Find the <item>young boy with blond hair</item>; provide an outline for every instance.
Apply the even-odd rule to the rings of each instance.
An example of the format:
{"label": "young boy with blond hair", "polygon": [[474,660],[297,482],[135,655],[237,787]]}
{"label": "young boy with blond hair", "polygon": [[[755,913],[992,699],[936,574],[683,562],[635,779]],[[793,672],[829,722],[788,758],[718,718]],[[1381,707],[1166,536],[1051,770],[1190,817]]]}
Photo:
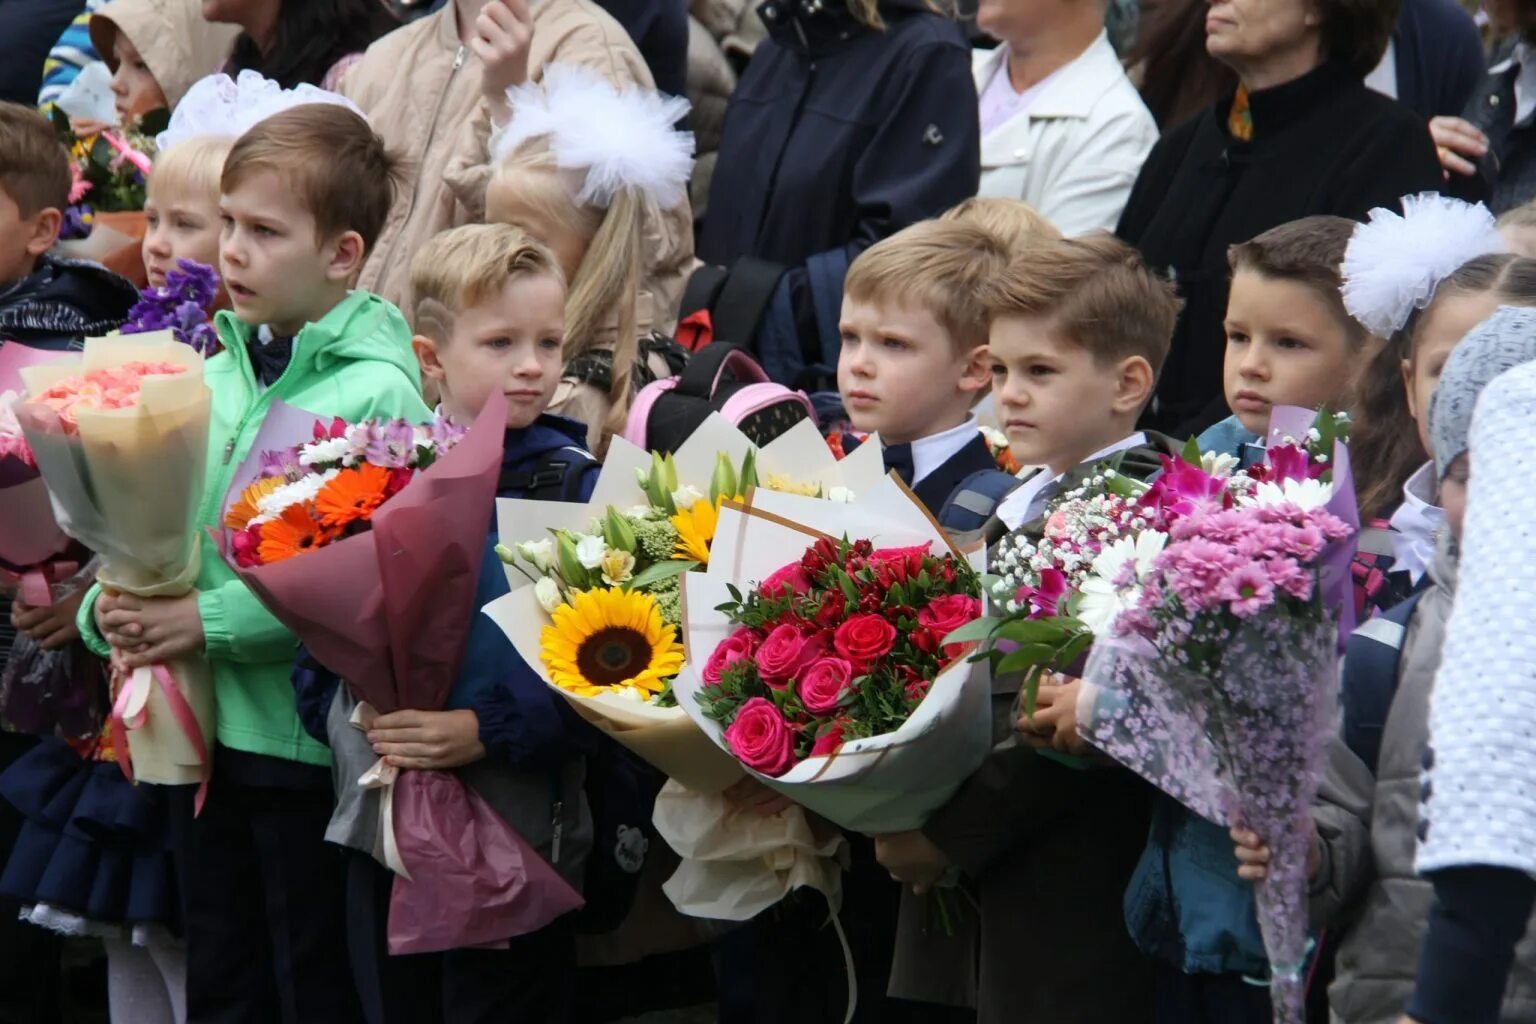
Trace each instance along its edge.
{"label": "young boy with blond hair", "polygon": [[[1121,902],[1127,881],[1146,839],[1149,791],[1135,776],[1117,767],[1088,763],[1072,767],[1037,751],[1036,746],[1071,745],[1050,717],[1074,702],[1077,682],[1042,686],[1036,716],[1014,725],[1019,676],[994,679],[994,750],[980,768],[921,829],[877,839],[879,861],[899,879],[927,888],[955,867],[977,886],[980,910],[978,1024],[1020,1020],[1071,1020],[1076,1024],[1133,1024],[1151,1019],[1151,969],[1126,935]],[[1043,467],[1004,502],[982,533],[992,543],[1012,528],[1035,532],[1049,498],[1073,486],[1103,460],[1118,455],[1121,472],[1146,476],[1162,466],[1157,455],[1174,452],[1171,442],[1134,429],[1167,353],[1179,305],[1171,285],[1152,274],[1133,249],[1105,235],[1038,245],[1016,258],[979,295],[990,322],[987,350],[999,413],[1017,459]],[[1047,964],[1043,971],[1019,970],[1023,963]]]}
{"label": "young boy with blond hair", "polygon": [[[340,688],[340,680],[309,657],[302,658],[293,678],[301,716],[310,734],[332,745],[339,779],[354,779],[380,757],[398,769],[454,771],[578,890],[591,844],[592,823],[582,790],[582,761],[549,688],[522,662],[503,631],[478,610],[508,592],[505,573],[494,551],[498,540],[494,518],[484,549],[463,663],[443,710],[400,710],[374,719],[365,735],[349,724],[355,701]],[[413,346],[425,376],[438,384],[442,412],[461,424],[471,422],[495,390],[507,397],[505,439],[499,497],[585,501],[594,487],[599,464],[586,450],[584,425],[546,412],[561,378],[566,285],[554,254],[519,229],[505,225],[469,225],[438,234],[415,257],[411,271]],[[368,1024],[427,1024],[465,1020],[563,1020],[575,969],[574,928],[567,918],[495,950],[467,949],[392,958],[387,951],[388,908],[394,875],[371,855],[377,830],[377,809],[358,805],[377,800],[351,788],[338,794],[346,834],[333,827],[329,838],[347,847],[347,948]]]}
{"label": "young boy with blond hair", "polygon": [[221,193],[220,182],[223,166],[235,141],[232,137],[196,136],[179,141],[157,154],[147,184],[145,208],[146,231],[142,244],[142,257],[149,286],[156,288],[165,287],[167,273],[178,269],[178,261],[186,260],[218,269],[222,224],[219,206]]}
{"label": "young boy with blond hair", "polygon": [[939,219],[943,221],[971,225],[990,231],[1005,241],[1016,255],[1040,241],[1058,240],[1063,237],[1060,231],[1046,218],[1023,200],[999,197],[974,197],[963,201],[943,213]]}
{"label": "young boy with blond hair", "polygon": [[[204,540],[195,590],[179,598],[139,598],[91,590],[78,621],[89,645],[133,668],[194,651],[207,656],[219,707],[211,786],[201,814],[193,818],[191,788],[171,788],[174,847],[187,917],[187,1007],[190,1020],[358,1020],[357,998],[345,956],[343,861],[323,841],[332,808],[330,751],[302,731],[290,682],[296,641]],[[348,288],[390,211],[398,164],[363,118],[338,105],[314,104],[292,108],[263,121],[236,142],[222,170],[220,268],[233,308],[216,314],[215,325],[224,349],[204,365],[212,401],[207,477],[197,532],[218,526],[233,473],[250,452],[268,411],[278,400],[327,419],[428,418],[407,326],[398,309],[376,296]]]}
{"label": "young boy with blond hair", "polygon": [[887,469],[897,472],[946,529],[976,529],[1016,481],[999,469],[973,411],[988,389],[986,310],[979,297],[983,289],[1006,268],[1012,251],[1008,240],[976,224],[929,220],[912,226],[870,247],[854,261],[846,278],[840,327],[842,343],[837,372],[839,391],[849,420],[856,431],[880,435]]}

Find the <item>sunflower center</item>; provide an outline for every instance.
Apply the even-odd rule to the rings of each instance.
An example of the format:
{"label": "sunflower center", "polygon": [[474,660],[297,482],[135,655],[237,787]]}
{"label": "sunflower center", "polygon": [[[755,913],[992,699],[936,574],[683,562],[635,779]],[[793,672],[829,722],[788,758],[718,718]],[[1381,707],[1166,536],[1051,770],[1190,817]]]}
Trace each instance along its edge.
{"label": "sunflower center", "polygon": [[582,675],[594,685],[609,686],[621,684],[643,672],[649,663],[651,646],[643,635],[630,628],[610,626],[597,631],[582,642],[577,655],[577,664]]}

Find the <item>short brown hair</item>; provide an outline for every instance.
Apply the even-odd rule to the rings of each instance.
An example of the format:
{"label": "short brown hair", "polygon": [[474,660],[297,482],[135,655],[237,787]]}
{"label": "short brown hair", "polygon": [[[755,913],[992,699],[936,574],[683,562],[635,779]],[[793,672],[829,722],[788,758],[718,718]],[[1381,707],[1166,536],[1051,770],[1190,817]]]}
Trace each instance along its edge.
{"label": "short brown hair", "polygon": [[18,207],[22,217],[30,217],[47,208],[64,209],[68,206],[72,182],[68,153],[60,142],[48,121],[34,109],[13,102],[0,102],[0,187]]}
{"label": "short brown hair", "polygon": [[1058,337],[1089,352],[1103,366],[1134,355],[1144,358],[1156,374],[1165,362],[1181,303],[1171,283],[1152,272],[1135,249],[1106,233],[1042,243],[1016,257],[1004,273],[986,288],[982,297],[991,320],[1011,316],[1051,318]]}
{"label": "short brown hair", "polygon": [[1326,303],[1334,316],[1346,329],[1350,343],[1358,348],[1370,338],[1365,328],[1349,314],[1343,302],[1341,265],[1356,223],[1343,217],[1317,215],[1291,221],[1269,230],[1248,241],[1231,246],[1228,251],[1228,261],[1233,272],[1248,271],[1269,279],[1289,281],[1308,287]]}
{"label": "short brown hair", "polygon": [[987,342],[987,312],[977,297],[981,287],[1006,268],[1011,255],[1007,242],[994,233],[973,224],[931,220],[915,224],[870,247],[853,262],[845,279],[844,294],[855,301],[910,303],[929,312],[947,332],[956,355],[963,356]]}
{"label": "short brown hair", "polygon": [[349,230],[357,232],[370,252],[384,227],[400,183],[401,165],[363,118],[337,103],[315,103],[294,107],[261,121],[237,141],[223,167],[220,186],[226,195],[255,173],[268,170],[285,178],[315,219],[319,239],[329,239]]}
{"label": "short brown hair", "polygon": [[1049,220],[1023,200],[999,197],[973,197],[963,201],[940,215],[943,221],[974,225],[988,230],[1003,239],[1015,254],[1041,241],[1058,240],[1063,236]]}
{"label": "short brown hair", "polygon": [[550,276],[565,283],[555,255],[521,229],[505,224],[464,225],[439,234],[417,253],[411,264],[412,324],[416,331],[442,344],[450,339],[457,314],[496,295],[509,281],[522,276]]}
{"label": "short brown hair", "polygon": [[1397,22],[1402,0],[1317,0],[1322,21],[1321,34],[1321,49],[1324,56],[1347,65],[1362,80],[1381,62]]}

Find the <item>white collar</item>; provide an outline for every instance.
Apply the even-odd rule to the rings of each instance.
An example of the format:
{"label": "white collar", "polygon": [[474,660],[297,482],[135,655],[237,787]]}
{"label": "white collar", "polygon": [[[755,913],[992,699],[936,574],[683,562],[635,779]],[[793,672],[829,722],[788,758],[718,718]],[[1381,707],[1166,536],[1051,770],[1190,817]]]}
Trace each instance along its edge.
{"label": "white collar", "polygon": [[[1035,518],[1044,510],[1043,506],[1051,495],[1052,487],[1064,474],[1050,475],[1048,468],[1043,468],[1027,479],[1001,502],[996,511],[997,516],[1013,531]],[[1090,455],[1082,464],[1096,462],[1118,452],[1146,443],[1146,435],[1142,432],[1137,432]]]}
{"label": "white collar", "polygon": [[[1087,118],[1100,97],[1126,75],[1104,31],[1080,54],[1051,73],[1038,84],[1045,86],[1033,99],[1026,114],[1032,118]],[[1008,46],[1003,43],[990,52],[980,51],[972,60],[978,90],[984,89],[998,69],[1006,67]]]}
{"label": "white collar", "polygon": [[1518,42],[1508,58],[1489,69],[1489,74],[1498,75],[1505,73],[1517,62],[1520,67],[1514,87],[1516,101],[1515,124],[1521,124],[1536,111],[1536,50],[1522,40]]}
{"label": "white collar", "polygon": [[1392,571],[1407,571],[1415,584],[1434,562],[1437,538],[1445,523],[1445,512],[1433,503],[1436,481],[1433,462],[1429,462],[1416,471],[1405,483],[1403,489],[1404,500],[1390,518],[1393,555]]}
{"label": "white collar", "polygon": [[966,422],[952,429],[911,442],[913,466],[913,486],[939,468],[980,434],[979,420],[972,415]]}

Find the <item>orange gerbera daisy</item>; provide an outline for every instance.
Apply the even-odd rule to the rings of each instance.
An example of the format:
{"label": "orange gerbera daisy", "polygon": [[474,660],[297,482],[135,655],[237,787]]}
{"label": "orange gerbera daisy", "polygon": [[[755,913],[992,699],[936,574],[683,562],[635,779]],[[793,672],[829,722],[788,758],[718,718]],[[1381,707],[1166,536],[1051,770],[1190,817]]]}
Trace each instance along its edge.
{"label": "orange gerbera daisy", "polygon": [[260,525],[261,537],[258,552],[261,564],[269,564],[308,552],[322,546],[335,536],[335,531],[328,529],[317,519],[311,506],[305,502],[285,508],[280,516]]}
{"label": "orange gerbera daisy", "polygon": [[315,507],[321,522],[328,527],[344,527],[355,521],[367,521],[386,497],[386,490],[390,481],[390,470],[370,464],[363,464],[355,468],[343,470],[320,490],[315,500]]}
{"label": "orange gerbera daisy", "polygon": [[224,522],[225,527],[234,530],[243,530],[258,513],[258,504],[260,500],[288,482],[283,477],[267,477],[258,479],[245,488],[237,499],[230,506],[226,514]]}

